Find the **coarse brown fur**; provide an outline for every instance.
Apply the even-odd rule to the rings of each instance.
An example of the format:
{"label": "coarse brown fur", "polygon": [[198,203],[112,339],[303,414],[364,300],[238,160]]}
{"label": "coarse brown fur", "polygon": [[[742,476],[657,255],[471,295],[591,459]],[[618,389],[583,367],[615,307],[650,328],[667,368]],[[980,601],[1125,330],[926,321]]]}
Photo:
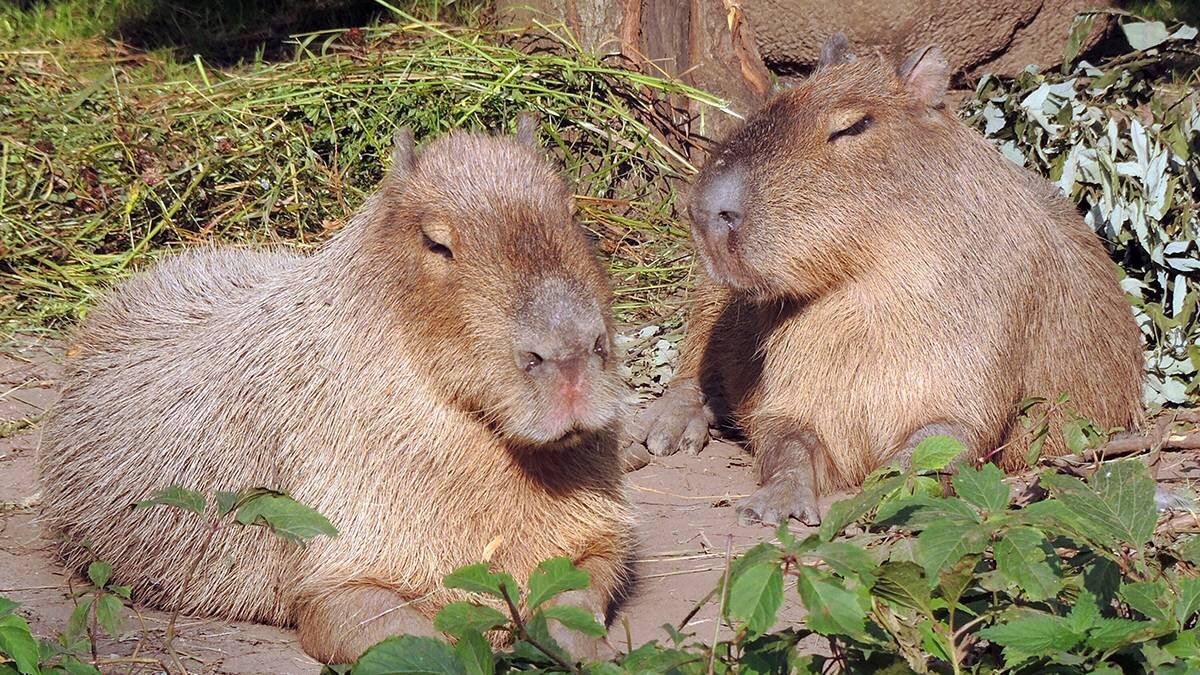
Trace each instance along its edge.
{"label": "coarse brown fur", "polygon": [[[909,452],[921,438],[934,433],[958,436],[978,457],[991,456],[1006,470],[1022,465],[1023,443],[1015,417],[1020,400],[1069,394],[1072,409],[1103,426],[1131,428],[1140,422],[1143,358],[1139,332],[1102,243],[1052,184],[1015,165],[940,104],[948,72],[936,49],[921,50],[898,68],[874,56],[853,61],[834,40],[827,47],[827,63],[797,89],[777,97],[725,142],[695,182],[691,203],[693,239],[711,280],[697,289],[677,378],[680,392],[648,411],[647,444],[656,453],[702,444],[703,425],[682,429],[701,414],[701,396],[708,396],[744,433],[758,456],[762,490],[741,506],[749,520],[816,519],[816,493],[858,485],[871,470]],[[1063,454],[1064,444],[1056,427],[1045,442],[1044,453]],[[779,480],[792,481],[787,488],[771,488]],[[811,491],[798,500],[787,491]]]}
{"label": "coarse brown fur", "polygon": [[[523,582],[541,560],[566,555],[592,574],[592,592],[578,601],[603,614],[624,580],[631,542],[631,524],[614,434],[625,396],[612,355],[608,281],[574,215],[571,193],[532,141],[528,124],[518,140],[457,132],[432,142],[419,155],[401,138],[391,174],[338,236],[315,254],[209,248],[172,257],[117,287],[88,317],[75,338],[61,398],[46,426],[39,457],[45,524],[61,538],[66,562],[77,569],[91,559],[79,544],[85,540],[142,602],[195,614],[297,626],[304,649],[326,662],[349,662],[372,643],[397,631],[432,632],[428,619],[462,593],[441,588],[442,578],[456,567],[485,558]],[[171,484],[206,493],[263,486],[284,491],[327,516],[340,532],[299,549],[260,529],[222,525],[182,599],[180,590],[209,530],[195,516],[166,508],[130,510],[130,505]],[[547,390],[514,360],[514,344],[554,342],[572,330],[564,321],[585,326],[589,350],[569,398]]]}

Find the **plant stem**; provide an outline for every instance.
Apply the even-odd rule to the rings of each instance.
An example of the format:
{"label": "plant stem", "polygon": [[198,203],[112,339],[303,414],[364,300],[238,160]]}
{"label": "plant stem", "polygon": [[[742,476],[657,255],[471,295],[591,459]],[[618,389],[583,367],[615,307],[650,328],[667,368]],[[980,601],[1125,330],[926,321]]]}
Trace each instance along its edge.
{"label": "plant stem", "polygon": [[714,632],[712,641],[710,645],[710,652],[707,670],[707,675],[714,675],[716,654],[715,650],[722,619],[724,615],[726,601],[728,594],[728,586],[731,566],[732,544],[732,534],[726,536],[725,566],[721,588],[721,597],[718,608],[718,615],[714,623]]}
{"label": "plant stem", "polygon": [[578,675],[582,675],[582,671],[575,665],[563,659],[548,648],[533,638],[529,632],[517,606],[510,595],[506,586],[502,584],[500,589],[521,638],[567,671]]}

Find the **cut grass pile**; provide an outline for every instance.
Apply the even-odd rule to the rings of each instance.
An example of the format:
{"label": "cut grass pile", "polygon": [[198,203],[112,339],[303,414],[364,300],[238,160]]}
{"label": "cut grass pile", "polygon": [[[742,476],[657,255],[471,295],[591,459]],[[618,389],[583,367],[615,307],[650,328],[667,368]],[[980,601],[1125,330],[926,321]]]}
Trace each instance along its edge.
{"label": "cut grass pile", "polygon": [[0,53],[0,319],[6,332],[58,328],[79,317],[99,293],[164,250],[204,240],[284,243],[306,249],[336,232],[382,177],[394,129],[409,125],[420,140],[453,128],[508,130],[519,111],[534,110],[542,120],[541,138],[578,186],[582,222],[595,234],[616,278],[617,308],[626,320],[664,311],[664,300],[676,295],[688,272],[671,184],[695,170],[688,160],[693,139],[653,131],[645,120],[665,119],[661,108],[666,97],[686,97],[720,109],[719,100],[683,85],[635,73],[587,57],[571,47],[569,37],[545,41],[552,49],[525,50],[509,36],[424,22],[406,16],[401,24],[299,36],[295,60],[216,70],[201,60],[181,61],[165,53],[134,53],[98,40]]}

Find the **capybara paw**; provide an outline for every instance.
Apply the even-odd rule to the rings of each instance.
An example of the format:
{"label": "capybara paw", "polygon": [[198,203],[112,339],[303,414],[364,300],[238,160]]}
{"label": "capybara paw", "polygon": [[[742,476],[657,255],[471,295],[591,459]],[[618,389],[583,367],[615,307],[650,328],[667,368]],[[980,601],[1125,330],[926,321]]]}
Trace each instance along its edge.
{"label": "capybara paw", "polygon": [[648,465],[651,460],[651,456],[648,450],[644,444],[639,442],[635,442],[626,446],[622,455],[622,468],[625,473],[636,471]]}
{"label": "capybara paw", "polygon": [[698,453],[708,441],[708,419],[700,390],[692,383],[682,383],[671,388],[659,399],[651,403],[641,415],[641,428],[647,429],[645,446],[650,453],[657,456],[671,455],[681,450],[691,453]]}
{"label": "capybara paw", "polygon": [[777,483],[764,486],[735,506],[740,524],[747,525],[758,523],[770,526],[776,526],[790,518],[794,518],[807,525],[819,525],[821,521],[820,514],[815,500],[803,494],[804,491],[793,485],[782,483]]}

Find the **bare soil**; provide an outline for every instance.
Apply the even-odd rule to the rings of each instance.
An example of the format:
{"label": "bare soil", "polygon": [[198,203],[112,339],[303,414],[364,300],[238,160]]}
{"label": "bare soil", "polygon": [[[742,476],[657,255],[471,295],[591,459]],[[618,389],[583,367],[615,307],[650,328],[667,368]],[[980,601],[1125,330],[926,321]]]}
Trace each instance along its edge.
{"label": "bare soil", "polygon": [[[679,625],[692,608],[721,582],[728,548],[735,554],[773,535],[768,528],[738,526],[733,504],[755,488],[750,457],[739,446],[715,441],[701,455],[655,458],[651,464],[629,475],[630,490],[639,518],[638,580],[610,632],[610,643],[622,651],[652,640],[668,640],[662,624]],[[64,570],[56,559],[52,542],[44,538],[36,520],[37,486],[34,459],[40,436],[37,420],[56,398],[61,344],[44,340],[24,341],[0,356],[0,594],[22,604],[19,612],[28,619],[36,634],[50,637],[63,631],[74,605],[72,589],[79,589],[84,581]],[[175,645],[190,673],[316,673],[321,666],[302,652],[292,631],[276,627],[198,617],[180,617]],[[99,658],[114,660],[103,669],[125,671],[130,657],[155,660],[164,657],[162,643],[169,614],[141,606],[131,610],[120,639],[100,641]],[[706,642],[715,638],[717,606],[710,602],[683,628]],[[800,609],[793,593],[788,593],[783,618],[798,618]],[[133,664],[136,669],[162,670],[157,664]]]}

